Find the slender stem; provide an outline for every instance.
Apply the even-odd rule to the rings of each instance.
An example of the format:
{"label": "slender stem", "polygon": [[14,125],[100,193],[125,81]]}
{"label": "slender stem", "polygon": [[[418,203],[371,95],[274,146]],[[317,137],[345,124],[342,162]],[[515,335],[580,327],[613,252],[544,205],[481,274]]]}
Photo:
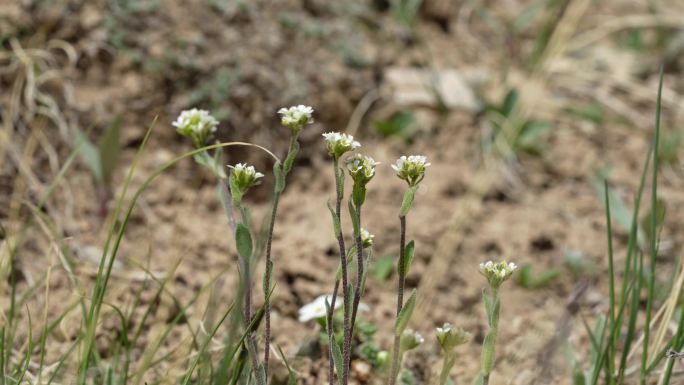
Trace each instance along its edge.
{"label": "slender stem", "polygon": [[332,296],[330,304],[330,308],[327,317],[327,332],[329,344],[329,371],[328,375],[329,385],[333,385],[334,381],[334,368],[332,348],[332,343],[337,343],[333,339],[333,317],[337,295],[339,288],[340,283],[340,279],[336,279]]}
{"label": "slender stem", "polygon": [[[400,221],[400,250],[398,276],[397,309],[396,313],[398,318],[403,306],[403,299],[405,284],[405,243],[406,221],[406,217],[402,215],[399,217]],[[400,339],[400,335],[395,334],[394,340],[393,355],[389,381],[388,380],[389,385],[394,385],[399,371]]]}
{"label": "slender stem", "polygon": [[[346,249],[343,234],[337,234],[340,256],[340,260],[342,276],[342,290],[344,301],[344,317],[343,326],[344,330],[343,341],[343,359],[346,364],[348,361],[347,357],[350,356],[350,323],[349,294],[348,276],[346,258]],[[338,164],[338,159],[334,157],[333,162],[336,191],[336,202],[335,211],[336,219],[341,223],[341,207],[344,191],[343,185],[341,181],[342,176]],[[332,337],[332,314],[334,310],[334,302],[336,298],[337,288],[340,280],[336,280],[335,290],[333,294],[333,299],[328,316],[328,336]],[[332,343],[337,343],[329,338],[330,345],[329,382],[332,385],[333,381],[332,376],[333,357],[332,356]],[[349,365],[344,365],[341,384],[346,385],[348,381]]]}
{"label": "slender stem", "polygon": [[[271,277],[267,275],[264,286],[265,293],[264,308],[265,325],[264,336],[265,340],[264,361],[264,368],[266,373],[268,374],[271,336],[270,300],[267,291],[270,290],[271,282]],[[273,205],[271,215],[267,240],[266,249],[266,261],[267,273],[268,275],[269,267],[272,263],[271,251],[272,249],[272,242],[277,211],[281,193],[276,191],[274,195]]]}
{"label": "slender stem", "polygon": [[[264,309],[265,324],[264,335],[265,342],[264,355],[264,370],[267,375],[269,368],[270,347],[271,339],[271,326],[270,303],[270,297],[268,293],[271,289],[271,277],[269,273],[272,269],[272,243],[277,212],[280,199],[282,192],[274,187],[274,194],[273,205],[270,219],[268,236],[266,246],[266,276],[264,280],[264,294],[265,298],[263,307]],[[297,135],[291,135],[290,142],[286,159],[289,159],[297,144]],[[290,171],[283,168],[283,178],[285,179]]]}
{"label": "slender stem", "polygon": [[242,259],[243,273],[243,280],[245,288],[244,293],[244,308],[243,313],[244,323],[248,330],[246,330],[247,350],[252,360],[252,363],[255,379],[258,379],[258,369],[259,371],[258,355],[252,329],[249,326],[252,320],[251,274],[249,261]]}
{"label": "slender stem", "polygon": [[657,235],[657,215],[657,194],[659,142],[660,132],[661,107],[663,78],[663,67],[661,67],[659,84],[657,97],[655,123],[655,131],[653,147],[653,162],[651,191],[650,252],[649,275],[647,291],[646,317],[644,326],[642,360],[640,374],[640,382],[642,385],[646,383],[646,371],[648,360],[651,321],[655,291],[656,272],[655,273],[658,248]]}
{"label": "slender stem", "polygon": [[439,384],[442,385],[446,385],[449,373],[452,366],[450,361],[453,359],[450,356],[451,353],[445,351],[443,361],[442,368],[440,372],[440,377]]}
{"label": "slender stem", "polygon": [[489,383],[489,379],[490,375],[488,374],[483,376],[483,380],[482,384],[484,385],[488,385]]}
{"label": "slender stem", "polygon": [[[363,246],[361,236],[361,208],[360,206],[356,208],[357,219],[359,230],[357,234],[355,234],[355,239],[357,255],[357,280],[354,294],[350,330],[350,347],[353,336],[354,328],[361,296],[361,290],[364,271]],[[349,361],[346,365],[350,365]]]}
{"label": "slender stem", "polygon": [[[244,324],[247,329],[246,332],[247,350],[252,360],[253,373],[258,384],[263,385],[259,379],[259,366],[258,351],[254,336],[253,330],[250,326],[253,317],[252,310],[252,284],[251,261],[245,258],[241,258],[243,274],[244,296],[244,307],[243,312]],[[247,213],[245,208],[240,203],[235,207],[241,214],[241,218],[242,224],[247,225]]]}

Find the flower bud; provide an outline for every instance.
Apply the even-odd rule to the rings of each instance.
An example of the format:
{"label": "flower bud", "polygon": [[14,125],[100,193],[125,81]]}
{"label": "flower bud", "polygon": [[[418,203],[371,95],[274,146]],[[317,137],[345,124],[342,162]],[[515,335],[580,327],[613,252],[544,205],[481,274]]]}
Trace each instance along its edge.
{"label": "flower bud", "polygon": [[346,134],[335,132],[330,132],[322,134],[324,138],[327,150],[330,155],[337,159],[346,152],[354,150],[361,146],[359,142],[354,140],[353,136]]}
{"label": "flower bud", "polygon": [[463,329],[455,327],[449,323],[443,323],[445,324],[441,327],[436,328],[436,336],[439,343],[445,352],[449,352],[457,346],[467,343],[471,338],[471,334]]}
{"label": "flower bud", "polygon": [[410,329],[406,329],[400,338],[400,347],[403,352],[408,351],[414,349],[418,346],[424,342],[424,338],[417,332]]}
{"label": "flower bud", "polygon": [[402,156],[391,166],[396,172],[399,178],[406,181],[411,186],[416,186],[423,178],[427,168],[432,164],[427,161],[427,157],[420,155],[413,155],[409,156]]}
{"label": "flower bud", "polygon": [[179,134],[191,138],[195,147],[203,147],[209,138],[216,130],[219,123],[214,117],[210,115],[209,111],[194,109],[182,111],[176,121],[172,123]]}
{"label": "flower bud", "polygon": [[367,184],[374,176],[376,167],[379,163],[372,158],[361,154],[357,154],[347,159],[347,167],[355,183],[359,183],[361,185]]}
{"label": "flower bud", "polygon": [[483,263],[480,263],[479,268],[480,273],[487,279],[491,287],[497,288],[504,282],[509,279],[517,267],[516,263],[503,261],[497,262],[488,261]]}
{"label": "flower bud", "polygon": [[312,107],[303,105],[298,105],[287,108],[281,108],[278,112],[281,116],[281,124],[290,128],[294,134],[298,133],[304,125],[313,123],[314,121],[312,115],[314,111]]}
{"label": "flower bud", "polygon": [[369,231],[363,228],[360,229],[361,236],[362,246],[365,250],[365,248],[370,248],[373,244],[373,242],[375,235],[370,233]]}
{"label": "flower bud", "polygon": [[257,181],[265,175],[255,170],[254,166],[249,166],[244,163],[239,163],[234,166],[227,166],[231,168],[230,179],[230,183],[238,189],[241,194],[243,194],[251,187],[259,183]]}

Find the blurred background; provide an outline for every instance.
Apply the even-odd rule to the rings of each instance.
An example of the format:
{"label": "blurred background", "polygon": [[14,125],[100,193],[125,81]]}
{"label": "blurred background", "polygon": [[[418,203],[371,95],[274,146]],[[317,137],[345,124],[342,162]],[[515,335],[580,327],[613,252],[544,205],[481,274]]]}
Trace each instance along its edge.
{"label": "blurred background", "polygon": [[[324,130],[352,133],[384,168],[369,187],[366,227],[376,235],[376,259],[366,299],[370,309],[363,317],[378,327],[377,346],[388,349],[391,336],[383,331],[392,321],[398,222],[396,218],[404,187],[388,166],[402,154],[426,154],[433,164],[418,195],[407,230],[418,246],[408,285],[419,288],[419,313],[412,326],[430,336],[434,327],[448,321],[472,331],[475,337],[453,372],[467,382],[478,369],[479,350],[486,324],[479,300],[484,281],[476,272],[479,261],[507,257],[526,271],[503,297],[500,357],[492,384],[530,384],[542,377],[553,383],[571,383],[570,371],[587,360],[589,342],[582,320],[591,320],[606,308],[606,244],[602,178],[608,178],[613,203],[616,259],[623,259],[636,190],[653,133],[658,75],[664,68],[660,162],[662,215],[658,279],[665,299],[672,286],[683,239],[679,213],[684,203],[681,162],[684,119],[684,2],[677,0],[277,0],[0,0],[0,197],[2,308],[9,306],[7,278],[14,275],[32,318],[60,316],[45,361],[54,364],[79,332],[69,325],[81,319],[75,303],[92,285],[115,200],[148,127],[154,127],[132,180],[135,188],[158,166],[192,148],[170,125],[182,110],[195,107],[209,110],[221,122],[216,139],[256,142],[280,155],[286,151],[289,131],[281,127],[276,112],[282,106],[301,104],[314,106],[316,123],[302,131],[302,150],[281,205],[274,246],[276,292],[273,299],[275,340],[294,358],[304,384],[322,384],[327,369],[325,357],[306,348],[319,334],[297,320],[297,308],[330,291],[337,260],[335,241],[324,204],[333,194],[331,169],[320,135]],[[134,293],[142,293],[142,304],[155,302],[154,313],[146,318],[132,310],[134,322],[144,322],[144,338],[135,349],[138,358],[154,362],[136,380],[170,384],[183,373],[188,329],[176,324],[170,338],[159,340],[160,330],[179,312],[179,305],[199,295],[184,322],[194,325],[216,319],[218,308],[230,302],[237,273],[235,252],[211,175],[188,160],[159,178],[144,194],[134,213],[117,258],[108,301],[135,310]],[[418,383],[424,383],[438,362],[432,337],[409,364]],[[108,308],[97,342],[103,358],[119,330],[115,313]],[[262,171],[272,169],[269,158],[245,149],[225,151],[227,163],[249,161]],[[268,211],[272,179],[271,175],[249,196],[258,220]],[[148,276],[170,277],[167,295],[158,295]],[[573,360],[556,341],[560,335],[570,342]],[[357,372],[354,379],[363,382],[367,373]]]}

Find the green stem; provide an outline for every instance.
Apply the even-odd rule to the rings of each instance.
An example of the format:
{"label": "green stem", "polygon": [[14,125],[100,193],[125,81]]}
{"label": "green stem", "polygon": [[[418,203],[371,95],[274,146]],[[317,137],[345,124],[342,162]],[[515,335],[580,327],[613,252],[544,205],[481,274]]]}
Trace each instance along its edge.
{"label": "green stem", "polygon": [[[271,325],[270,302],[270,298],[267,294],[271,289],[271,277],[269,273],[272,269],[272,243],[277,212],[282,190],[278,190],[277,182],[274,191],[274,196],[272,209],[266,246],[266,264],[267,268],[264,280],[264,295],[265,293],[264,308],[265,325],[264,334],[265,343],[264,356],[264,370],[267,375],[269,368],[270,347],[271,339]],[[294,152],[297,145],[297,134],[291,137],[286,159],[290,159],[290,156],[297,156]],[[290,170],[283,169],[283,184],[282,189],[284,189],[286,177]]]}
{"label": "green stem", "polygon": [[[398,276],[397,305],[396,315],[399,316],[403,306],[403,298],[405,286],[405,244],[406,222],[406,215],[400,215],[400,250]],[[395,385],[397,376],[399,372],[400,360],[400,341],[401,335],[395,334],[394,339],[393,354],[389,380],[388,385]]]}
{"label": "green stem", "polygon": [[651,221],[650,250],[649,276],[648,285],[645,323],[644,325],[643,346],[640,379],[640,384],[646,385],[646,371],[648,359],[648,353],[650,338],[650,326],[654,299],[656,275],[655,272],[658,247],[657,242],[657,186],[658,164],[660,128],[660,116],[662,95],[663,79],[663,67],[661,67],[656,107],[655,128],[655,136],[653,146],[654,150],[653,155],[652,183],[651,188]]}
{"label": "green stem", "polygon": [[451,369],[456,358],[449,352],[445,352],[442,367],[440,374],[440,379],[439,381],[440,385],[446,385],[449,375]]}
{"label": "green stem", "polygon": [[[243,274],[244,300],[244,317],[244,324],[247,329],[246,332],[247,350],[252,361],[253,370],[255,378],[260,385],[264,385],[259,374],[259,368],[258,351],[251,323],[253,322],[252,301],[252,286],[251,261],[244,256],[241,258]],[[247,219],[247,212],[240,202],[236,202],[235,208],[241,213],[241,219],[242,225],[248,226]]]}
{"label": "green stem", "polygon": [[356,287],[354,293],[354,300],[352,310],[350,333],[350,339],[353,334],[361,295],[364,270],[363,247],[361,236],[361,205],[355,209],[357,217],[358,229],[355,238],[357,257],[357,278]]}
{"label": "green stem", "polygon": [[[342,290],[344,301],[344,316],[343,327],[344,331],[343,338],[343,359],[344,363],[348,362],[347,358],[350,354],[349,336],[351,331],[350,326],[350,310],[348,305],[349,301],[349,294],[348,275],[346,259],[346,248],[343,235],[340,231],[337,235],[339,249],[342,278],[341,282],[343,286]],[[333,385],[333,376],[334,366],[332,350],[332,344],[337,342],[332,340],[333,330],[333,315],[337,292],[340,281],[336,280],[335,287],[328,317],[329,357],[329,384]],[[337,221],[341,222],[341,207],[344,191],[342,180],[343,174],[339,167],[339,160],[333,157],[333,163],[336,191],[336,198],[335,213]],[[341,380],[341,384],[346,385],[348,380],[349,365],[343,365],[343,373],[337,375],[342,376]]]}

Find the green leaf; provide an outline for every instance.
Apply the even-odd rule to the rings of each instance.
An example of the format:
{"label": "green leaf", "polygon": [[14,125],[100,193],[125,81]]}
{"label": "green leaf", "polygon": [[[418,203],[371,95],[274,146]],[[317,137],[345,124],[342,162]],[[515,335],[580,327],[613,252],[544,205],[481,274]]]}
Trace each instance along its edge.
{"label": "green leaf", "polygon": [[336,213],[334,208],[333,208],[331,203],[328,200],[327,205],[332,217],[335,234],[336,238],[341,236],[341,226],[340,221]]}
{"label": "green leaf", "polygon": [[232,198],[234,207],[235,206],[241,206],[242,194],[242,192],[237,183],[237,182],[232,174],[231,174],[228,179],[229,182],[230,194]]}
{"label": "green leaf", "polygon": [[482,354],[481,370],[484,375],[488,375],[491,371],[494,364],[495,354],[495,344],[497,336],[497,332],[495,329],[491,329],[486,336],[483,343]]}
{"label": "green leaf", "polygon": [[399,313],[395,325],[395,334],[400,335],[404,332],[412,315],[415,306],[416,298],[416,289],[413,289],[409,297]]}
{"label": "green leaf", "polygon": [[411,111],[406,110],[404,111],[400,111],[392,115],[389,120],[383,121],[374,121],[373,126],[378,133],[386,137],[394,136],[399,138],[406,142],[410,142],[415,135],[417,126],[417,122],[414,113]]}
{"label": "green leaf", "polygon": [[529,289],[536,289],[544,286],[550,283],[559,277],[561,273],[559,269],[551,269],[547,270],[536,276],[533,275],[532,266],[528,264],[521,267],[520,271],[517,275],[517,280],[518,284],[524,288]]}
{"label": "green leaf", "polygon": [[236,230],[235,238],[237,247],[238,253],[241,257],[247,260],[251,259],[253,249],[253,245],[252,238],[249,228],[242,223],[238,223]]}
{"label": "green leaf", "polygon": [[385,282],[389,277],[392,272],[394,265],[394,261],[397,257],[390,255],[386,255],[381,257],[374,263],[372,275],[373,273],[374,278],[380,282]]}
{"label": "green leaf", "polygon": [[[404,277],[407,277],[409,273],[410,267],[411,266],[414,255],[415,246],[415,242],[412,240],[406,245],[405,250],[405,258],[403,270],[404,272]],[[398,269],[399,272],[402,269]]]}
{"label": "green leaf", "polygon": [[419,186],[412,186],[407,189],[404,196],[402,203],[400,212],[400,216],[406,216],[408,213],[412,205],[414,198],[415,193],[418,187]]}
{"label": "green leaf", "polygon": [[517,107],[519,98],[519,92],[515,89],[511,89],[506,95],[504,100],[499,110],[500,114],[508,118],[510,117]]}
{"label": "green leaf", "polygon": [[283,170],[285,174],[289,173],[291,170],[295,159],[299,151],[300,146],[298,142],[294,142],[293,148],[292,148],[291,152],[288,153],[288,155],[283,164]]}
{"label": "green leaf", "polygon": [[120,129],[122,122],[121,116],[117,116],[113,122],[108,126],[103,136],[98,143],[98,149],[100,156],[103,182],[108,187],[111,183],[111,179],[120,159],[121,146],[119,142],[120,136]]}
{"label": "green leaf", "polygon": [[[333,361],[339,378],[341,378],[343,373],[344,364],[344,360],[339,346],[336,339],[335,333],[334,332],[329,336],[330,338],[328,342],[331,348]],[[329,303],[326,298],[325,304],[326,306],[326,313],[330,314],[331,309]],[[328,317],[325,317],[326,323],[326,329],[328,329]]]}
{"label": "green leaf", "polygon": [[273,167],[273,170],[275,178],[275,186],[274,188],[277,193],[282,193],[285,187],[285,178],[281,164],[278,162],[276,162]]}
{"label": "green leaf", "polygon": [[80,146],[80,154],[81,158],[85,164],[90,170],[97,184],[101,186],[104,185],[104,181],[100,153],[97,147],[89,140],[85,134],[81,132],[76,133],[77,146]]}
{"label": "green leaf", "polygon": [[357,211],[352,200],[348,200],[348,207],[353,227],[353,233],[355,237],[359,234],[360,234],[360,224]]}

